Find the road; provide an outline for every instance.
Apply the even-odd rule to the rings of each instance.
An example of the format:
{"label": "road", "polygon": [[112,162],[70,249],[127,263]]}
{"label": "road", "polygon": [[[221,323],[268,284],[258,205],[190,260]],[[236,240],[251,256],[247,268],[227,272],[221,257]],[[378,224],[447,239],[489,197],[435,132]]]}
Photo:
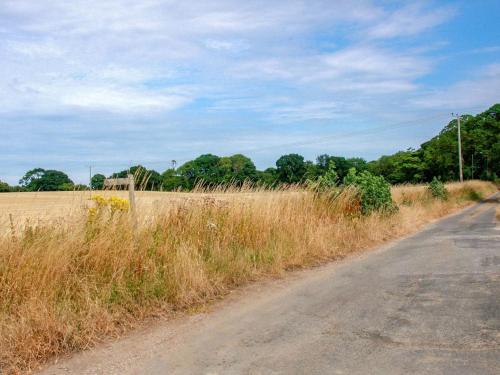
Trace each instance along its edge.
{"label": "road", "polygon": [[493,198],[434,224],[415,235],[362,255],[311,270],[294,273],[284,280],[259,283],[236,293],[207,312],[160,324],[117,341],[80,354],[45,369],[44,374],[358,374],[500,374],[500,225],[494,216],[500,194]]}

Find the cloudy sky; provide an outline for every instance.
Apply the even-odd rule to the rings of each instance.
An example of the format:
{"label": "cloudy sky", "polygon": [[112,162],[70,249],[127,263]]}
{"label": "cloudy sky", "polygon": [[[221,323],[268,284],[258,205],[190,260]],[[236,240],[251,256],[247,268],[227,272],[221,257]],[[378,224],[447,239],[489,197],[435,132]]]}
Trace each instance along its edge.
{"label": "cloudy sky", "polygon": [[500,2],[496,0],[460,1],[389,1],[295,0],[253,1],[193,0],[187,1],[153,0],[130,1],[0,0],[0,179],[15,184],[25,171],[34,167],[63,169],[76,181],[85,183],[89,165],[105,175],[138,163],[163,172],[174,158],[179,164],[204,152],[226,155],[242,152],[253,158],[259,168],[271,166],[280,154],[298,152],[310,159],[321,153],[372,158],[401,149],[417,146],[450,121],[449,112],[476,113],[500,100]]}

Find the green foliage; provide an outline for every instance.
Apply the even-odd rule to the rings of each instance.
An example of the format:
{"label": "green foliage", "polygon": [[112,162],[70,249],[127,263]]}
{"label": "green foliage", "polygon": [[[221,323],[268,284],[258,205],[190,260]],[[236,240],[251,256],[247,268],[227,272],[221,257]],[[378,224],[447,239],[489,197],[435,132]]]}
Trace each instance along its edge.
{"label": "green foliage", "polygon": [[315,190],[322,191],[333,189],[337,186],[339,181],[339,177],[336,171],[336,167],[334,162],[330,160],[329,164],[329,168],[324,174],[319,176],[316,180],[309,179],[306,181],[308,186]]}
{"label": "green foliage", "polygon": [[325,154],[323,154],[318,156],[316,160],[316,164],[319,170],[318,176],[325,174],[330,169],[330,165],[332,162],[335,166],[335,170],[340,180],[342,180],[348,173],[350,168],[355,168],[359,172],[367,169],[367,164],[365,160],[361,158],[346,158],[338,156],[332,156]]}
{"label": "green foliage", "polygon": [[2,182],[0,179],[0,192],[9,192],[11,191],[11,187],[6,182]]}
{"label": "green foliage", "polygon": [[219,165],[222,183],[230,183],[234,184],[239,185],[246,181],[254,181],[257,175],[257,171],[255,166],[251,159],[241,154],[237,154],[227,157],[221,157],[219,160]]}
{"label": "green foliage", "polygon": [[278,180],[277,172],[276,168],[275,168],[269,167],[271,168],[268,168],[263,171],[257,171],[257,175],[256,176],[258,185],[269,187],[273,187],[277,184]]}
{"label": "green foliage", "polygon": [[279,181],[283,183],[298,183],[303,181],[306,171],[306,165],[304,161],[304,157],[300,155],[296,154],[289,154],[281,156],[276,162],[277,172]]}
{"label": "green foliage", "polygon": [[434,177],[432,181],[428,184],[428,189],[433,197],[438,199],[445,200],[448,198],[448,192],[445,186],[440,180],[435,177]]}
{"label": "green foliage", "polygon": [[391,195],[390,184],[386,182],[382,176],[376,176],[367,171],[364,171],[357,173],[355,168],[351,168],[344,179],[344,185],[357,187],[361,208],[361,212],[366,215],[371,213],[374,211],[391,212],[395,210],[396,208]]}
{"label": "green foliage", "polygon": [[401,151],[389,156],[383,156],[375,162],[370,162],[367,169],[374,174],[384,176],[385,179],[392,184],[405,183],[405,182],[416,183],[423,181],[425,165],[421,159],[419,151],[411,150]]}
{"label": "green foliage", "polygon": [[467,194],[467,199],[473,201],[480,201],[483,197],[481,193],[471,188],[472,189],[468,189]]}
{"label": "green foliage", "polygon": [[220,158],[218,156],[211,154],[206,154],[200,156],[197,158],[184,164],[177,170],[182,179],[183,186],[188,189],[192,189],[196,184],[201,183],[212,185],[220,183],[222,175],[222,171],[219,167],[219,162]]}
{"label": "green foliage", "polygon": [[[458,143],[457,138],[458,124],[455,118],[435,137],[421,145],[420,149],[416,150],[401,151],[393,155],[383,156],[377,160],[369,163],[369,170],[375,174],[384,176],[389,182],[394,183],[430,181],[436,176],[443,181],[458,180]],[[461,132],[464,175],[465,179],[476,178],[493,180],[500,175],[500,104],[495,104],[486,111],[475,116],[465,115],[461,117]]]}
{"label": "green foliage", "polygon": [[162,181],[161,176],[157,171],[153,170],[149,170],[141,165],[136,165],[127,170],[123,170],[110,176],[113,178],[124,178],[131,174],[134,176],[135,185],[136,189],[141,190],[160,190]]}
{"label": "green foliage", "polygon": [[178,174],[176,170],[172,168],[165,170],[161,175],[162,187],[163,190],[172,191],[184,188],[182,176],[178,175]]}
{"label": "green foliage", "polygon": [[68,189],[69,185],[73,186],[73,183],[65,173],[60,171],[54,170],[45,170],[41,168],[36,168],[27,172],[19,182],[21,186],[25,188],[28,191],[55,191],[59,190]]}
{"label": "green foliage", "polygon": [[91,186],[92,190],[102,190],[104,186],[105,176],[101,174],[95,174],[91,179]]}

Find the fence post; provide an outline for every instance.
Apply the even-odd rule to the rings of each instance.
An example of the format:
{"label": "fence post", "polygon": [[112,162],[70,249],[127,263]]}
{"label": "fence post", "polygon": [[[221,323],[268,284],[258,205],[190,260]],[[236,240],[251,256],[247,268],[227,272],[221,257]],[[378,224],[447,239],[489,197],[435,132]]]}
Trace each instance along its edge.
{"label": "fence post", "polygon": [[138,226],[135,198],[135,186],[134,177],[132,174],[128,174],[129,199],[132,218],[132,222],[135,232],[137,229],[137,224]]}

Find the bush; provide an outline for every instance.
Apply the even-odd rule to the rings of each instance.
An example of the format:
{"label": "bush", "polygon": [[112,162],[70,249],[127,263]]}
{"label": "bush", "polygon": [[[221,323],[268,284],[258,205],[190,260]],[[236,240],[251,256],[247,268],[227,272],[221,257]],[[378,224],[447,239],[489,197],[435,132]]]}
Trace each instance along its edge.
{"label": "bush", "polygon": [[483,195],[479,192],[473,189],[474,188],[470,188],[465,191],[466,196],[466,199],[473,201],[479,201],[483,199]]}
{"label": "bush", "polygon": [[394,212],[397,208],[392,199],[390,185],[382,176],[376,176],[367,171],[364,171],[358,174],[354,168],[351,168],[344,180],[344,185],[353,185],[358,191],[358,197],[360,200],[361,212],[366,215],[374,211]]}
{"label": "bush", "polygon": [[428,188],[431,194],[434,198],[437,198],[442,200],[446,200],[448,197],[448,192],[445,186],[440,180],[435,177],[434,177],[432,181],[429,183]]}

